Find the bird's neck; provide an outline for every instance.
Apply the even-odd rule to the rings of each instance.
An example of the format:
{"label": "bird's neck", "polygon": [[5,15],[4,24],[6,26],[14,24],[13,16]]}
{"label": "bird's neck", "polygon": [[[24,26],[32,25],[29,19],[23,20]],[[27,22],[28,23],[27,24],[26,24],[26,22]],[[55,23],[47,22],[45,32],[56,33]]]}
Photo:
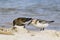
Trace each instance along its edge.
{"label": "bird's neck", "polygon": [[31,24],[34,24],[38,21],[35,19],[33,20],[32,20]]}

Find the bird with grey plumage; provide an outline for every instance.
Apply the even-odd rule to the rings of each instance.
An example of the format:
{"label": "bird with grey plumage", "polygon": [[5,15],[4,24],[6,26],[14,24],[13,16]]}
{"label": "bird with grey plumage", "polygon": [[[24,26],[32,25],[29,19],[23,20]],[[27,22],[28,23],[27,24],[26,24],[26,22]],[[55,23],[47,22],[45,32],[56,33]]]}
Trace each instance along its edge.
{"label": "bird with grey plumage", "polygon": [[[13,26],[17,25],[20,26],[24,26],[24,29],[26,24],[28,25],[32,24],[34,26],[38,28],[40,28],[40,30],[44,30],[46,26],[47,28],[49,24],[55,22],[53,21],[48,21],[39,19],[29,18],[18,18],[14,20],[13,21]],[[28,23],[26,23],[27,21]],[[29,21],[30,22],[28,22],[28,21]]]}
{"label": "bird with grey plumage", "polygon": [[50,21],[38,19],[33,19],[30,24],[31,24],[36,27],[41,29],[40,30],[40,31],[45,29],[46,26],[47,28],[49,24],[54,22],[55,21]]}

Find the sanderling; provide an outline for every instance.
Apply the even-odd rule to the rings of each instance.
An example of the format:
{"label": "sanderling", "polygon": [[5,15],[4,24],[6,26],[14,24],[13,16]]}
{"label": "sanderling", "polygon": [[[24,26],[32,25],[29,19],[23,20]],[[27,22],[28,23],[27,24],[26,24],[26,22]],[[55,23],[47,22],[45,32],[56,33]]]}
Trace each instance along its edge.
{"label": "sanderling", "polygon": [[[29,18],[18,18],[14,20],[13,21],[13,26],[17,25],[20,26],[24,26],[24,29],[26,24],[29,25],[31,24],[38,28],[40,28],[40,30],[45,30],[43,29],[49,25],[49,24],[55,22],[53,21],[48,21],[39,19]],[[26,23],[27,21],[28,23]],[[28,22],[28,21],[29,21],[30,22]]]}
{"label": "sanderling", "polygon": [[53,21],[49,21],[38,19],[33,19],[30,24],[34,25],[36,27],[40,28],[40,30],[45,30],[43,29],[49,25],[49,24],[55,22]]}

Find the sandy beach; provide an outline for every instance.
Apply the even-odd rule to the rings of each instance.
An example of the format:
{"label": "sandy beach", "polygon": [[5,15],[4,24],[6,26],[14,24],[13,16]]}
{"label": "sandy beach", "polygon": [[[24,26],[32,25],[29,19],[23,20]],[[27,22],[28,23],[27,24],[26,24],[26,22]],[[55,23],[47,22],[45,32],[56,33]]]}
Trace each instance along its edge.
{"label": "sandy beach", "polygon": [[27,30],[21,27],[21,29],[20,27],[16,33],[13,34],[15,35],[8,35],[0,34],[0,40],[60,40],[60,31],[50,30],[38,31],[30,31],[28,34]]}

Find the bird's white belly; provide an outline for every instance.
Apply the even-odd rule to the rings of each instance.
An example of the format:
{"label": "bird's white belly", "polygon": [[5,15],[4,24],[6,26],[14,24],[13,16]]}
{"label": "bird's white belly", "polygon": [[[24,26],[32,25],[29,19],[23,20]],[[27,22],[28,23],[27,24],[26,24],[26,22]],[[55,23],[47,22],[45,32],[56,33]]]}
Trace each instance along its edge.
{"label": "bird's white belly", "polygon": [[50,24],[45,23],[47,24],[38,23],[36,24],[32,24],[36,27],[43,27],[41,28],[46,27]]}

